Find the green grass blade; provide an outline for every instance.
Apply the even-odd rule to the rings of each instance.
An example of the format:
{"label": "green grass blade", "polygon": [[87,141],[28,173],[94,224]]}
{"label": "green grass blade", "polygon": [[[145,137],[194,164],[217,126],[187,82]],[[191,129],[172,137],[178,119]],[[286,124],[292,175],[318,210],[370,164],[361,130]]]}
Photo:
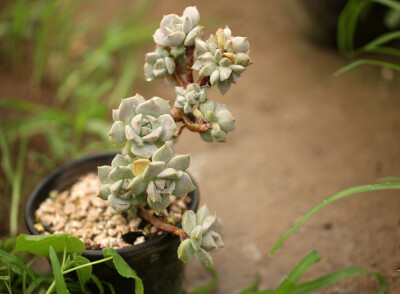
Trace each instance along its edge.
{"label": "green grass blade", "polygon": [[246,289],[241,291],[239,294],[251,294],[258,289],[260,282],[260,276],[257,270],[256,275],[255,282],[247,288]]}
{"label": "green grass blade", "polygon": [[364,53],[370,52],[373,53],[380,53],[394,56],[399,57],[400,57],[400,50],[398,49],[393,48],[389,47],[377,47],[370,49],[361,51]]}
{"label": "green grass blade", "polygon": [[14,171],[12,167],[11,160],[11,156],[9,150],[8,143],[3,130],[0,126],[0,148],[2,155],[2,161],[1,159],[2,167],[8,180],[11,184],[13,177],[14,179]]}
{"label": "green grass blade", "polygon": [[276,243],[270,253],[271,256],[282,244],[289,236],[309,218],[317,212],[326,206],[335,201],[345,197],[357,194],[366,192],[383,190],[394,189],[400,189],[400,183],[379,183],[377,184],[367,185],[355,187],[342,191],[326,199],[315,207],[304,216]]}
{"label": "green grass blade", "polygon": [[57,293],[60,294],[67,294],[69,293],[67,289],[63,274],[62,275],[60,264],[55,251],[53,247],[51,245],[49,248],[49,255],[51,263],[55,281],[55,285]]}
{"label": "green grass blade", "polygon": [[12,196],[11,200],[10,219],[10,235],[14,238],[17,234],[18,229],[19,209],[21,194],[22,180],[24,168],[24,165],[28,139],[27,138],[23,138],[20,143],[17,162],[16,168],[13,179],[12,184]]}
{"label": "green grass blade", "polygon": [[36,285],[36,277],[34,273],[26,266],[22,260],[2,250],[0,250],[0,257],[3,258],[9,262],[14,264],[18,266],[21,270],[25,271],[28,275],[33,281]]}
{"label": "green grass blade", "polygon": [[206,294],[210,292],[214,289],[217,284],[218,280],[218,276],[216,270],[213,268],[206,268],[209,273],[211,274],[212,278],[212,279],[208,284],[197,289],[189,293],[190,294]]}
{"label": "green grass blade", "polygon": [[379,282],[379,287],[378,294],[384,294],[386,290],[386,283],[384,278],[381,273],[376,272],[372,272],[364,269],[354,268],[346,268],[348,269],[343,269],[311,281],[306,282],[298,285],[291,291],[287,294],[303,294],[310,293],[317,290],[328,286],[345,278],[356,275],[368,274],[372,274],[376,277]]}
{"label": "green grass blade", "polygon": [[362,59],[353,62],[343,67],[333,74],[336,76],[353,69],[359,66],[364,65],[372,65],[386,67],[400,72],[400,66],[388,62],[373,60],[366,59]]}
{"label": "green grass blade", "polygon": [[308,268],[321,259],[321,257],[315,250],[311,252],[305,257],[299,263],[285,279],[279,286],[275,291],[274,294],[283,294],[287,293],[293,289],[294,289],[299,280],[308,269]]}
{"label": "green grass blade", "polygon": [[92,273],[90,277],[90,278],[94,283],[97,287],[98,291],[99,294],[104,294],[104,288],[102,284],[102,283],[99,278]]}
{"label": "green grass blade", "polygon": [[378,179],[378,182],[387,182],[400,181],[400,176],[388,176],[390,177],[386,177]]}
{"label": "green grass blade", "polygon": [[378,37],[369,43],[364,46],[363,47],[364,50],[368,51],[373,49],[379,46],[387,43],[396,39],[399,39],[400,37],[400,31],[394,31],[396,32],[392,32],[384,34]]}

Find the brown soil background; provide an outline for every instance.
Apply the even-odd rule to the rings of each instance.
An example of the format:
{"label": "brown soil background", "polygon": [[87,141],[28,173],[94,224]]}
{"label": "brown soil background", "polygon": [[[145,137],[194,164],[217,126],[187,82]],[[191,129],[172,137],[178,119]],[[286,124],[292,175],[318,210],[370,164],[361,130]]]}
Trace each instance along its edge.
{"label": "brown soil background", "polygon": [[[226,248],[213,255],[219,276],[218,286],[212,293],[236,293],[253,283],[256,269],[261,275],[261,289],[276,287],[290,271],[306,254],[315,248],[324,258],[309,270],[301,282],[347,267],[358,267],[381,272],[387,279],[389,293],[400,293],[400,214],[400,193],[396,191],[373,192],[341,200],[315,215],[293,234],[273,256],[269,258],[269,251],[282,235],[302,216],[328,196],[350,187],[372,183],[381,177],[400,174],[400,120],[399,79],[384,79],[379,68],[362,68],[337,77],[332,74],[347,63],[333,50],[316,46],[303,36],[298,25],[304,19],[295,1],[263,0],[231,1],[186,1],[170,0],[156,2],[147,19],[158,22],[162,14],[181,13],[187,5],[198,5],[207,34],[214,33],[219,26],[229,25],[234,35],[248,36],[251,44],[251,56],[254,62],[225,96],[212,89],[208,95],[214,100],[227,104],[237,120],[237,130],[229,135],[227,144],[202,142],[197,135],[184,131],[177,146],[178,153],[191,153],[191,172],[199,183],[202,201],[224,221]],[[372,276],[358,276],[345,280],[317,293],[377,293],[377,283]],[[173,100],[174,92],[161,81],[149,83],[140,78],[134,91],[148,98],[156,95]],[[134,6],[134,2],[122,1],[101,1],[90,8],[90,14],[98,14],[103,23],[123,6]],[[195,262],[191,262],[187,267],[185,283],[188,289],[193,289],[207,282],[210,276]]]}

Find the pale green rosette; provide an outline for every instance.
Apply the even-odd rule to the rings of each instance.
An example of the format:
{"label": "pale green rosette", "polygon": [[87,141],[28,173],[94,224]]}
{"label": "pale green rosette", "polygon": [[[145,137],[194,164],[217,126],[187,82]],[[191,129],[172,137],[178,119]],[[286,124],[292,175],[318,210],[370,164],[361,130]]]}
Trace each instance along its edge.
{"label": "pale green rosette", "polygon": [[193,65],[192,69],[199,71],[199,75],[209,77],[211,85],[216,85],[222,94],[225,94],[229,89],[232,83],[236,83],[236,80],[245,69],[247,67],[252,64],[252,62],[249,56],[249,43],[246,37],[232,37],[230,28],[226,27],[225,29],[219,29],[214,37],[212,34],[207,41],[202,41],[199,37],[194,41],[198,52],[196,59]]}
{"label": "pale green rosette", "polygon": [[118,146],[124,146],[127,153],[132,157],[151,158],[154,152],[167,141],[172,139],[173,134],[176,130],[176,125],[171,115],[170,107],[168,102],[158,97],[154,97],[150,100],[146,100],[141,96],[137,94],[134,97],[123,99],[118,109],[113,111],[113,115],[114,123],[109,134],[111,142]]}
{"label": "pale green rosette", "polygon": [[200,103],[199,108],[192,113],[197,117],[203,117],[212,124],[212,128],[208,131],[200,134],[201,137],[204,141],[211,142],[214,140],[218,142],[226,142],[227,133],[235,129],[235,120],[231,112],[227,109],[226,105],[219,103],[215,103],[211,100],[207,100],[203,103]]}
{"label": "pale green rosette", "polygon": [[182,219],[182,226],[184,231],[189,238],[181,242],[180,246],[178,248],[178,258],[187,264],[194,255],[201,265],[208,267],[213,266],[213,260],[210,254],[211,253],[225,246],[221,238],[222,230],[222,223],[218,216],[211,214],[206,206],[202,206],[195,214],[191,209],[185,212]]}
{"label": "pale green rosette", "polygon": [[157,48],[154,52],[147,53],[145,57],[145,66],[144,64],[145,77],[147,81],[151,81],[157,78],[162,78],[167,76],[172,75],[175,70],[176,65],[174,59],[170,57],[170,55],[168,51],[161,48]]}
{"label": "pale green rosette", "polygon": [[132,214],[136,214],[136,206],[145,202],[145,197],[142,195],[135,195],[128,188],[129,183],[133,179],[134,175],[132,171],[132,158],[127,155],[123,155],[117,154],[113,160],[110,167],[106,165],[104,166],[98,167],[98,173],[100,181],[103,185],[98,195],[98,197],[108,201],[111,207],[112,213],[119,213],[124,211],[128,211]]}
{"label": "pale green rosette", "polygon": [[168,145],[164,145],[155,152],[152,157],[152,161],[145,159],[138,159],[132,163],[134,177],[127,188],[135,195],[139,195],[136,197],[141,197],[145,196],[150,207],[155,210],[156,214],[160,215],[164,209],[168,207],[170,203],[170,195],[181,197],[186,195],[195,189],[190,176],[184,171],[190,166],[190,159],[189,155],[174,155],[173,151]]}
{"label": "pale green rosette", "polygon": [[206,101],[207,97],[205,89],[202,89],[199,84],[195,83],[190,83],[192,84],[188,84],[187,88],[181,87],[175,87],[175,91],[177,95],[177,97],[175,101],[174,107],[178,108],[182,108],[186,114],[192,111],[192,108],[199,102],[201,103]]}

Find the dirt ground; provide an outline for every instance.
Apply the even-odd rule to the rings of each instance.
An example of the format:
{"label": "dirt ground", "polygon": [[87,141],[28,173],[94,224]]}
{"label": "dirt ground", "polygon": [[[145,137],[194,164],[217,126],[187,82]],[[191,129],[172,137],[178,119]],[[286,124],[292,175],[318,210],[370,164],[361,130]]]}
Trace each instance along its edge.
{"label": "dirt ground", "polygon": [[[201,142],[195,134],[184,133],[177,147],[179,153],[191,152],[191,170],[199,183],[202,200],[224,220],[226,248],[215,254],[215,265],[219,274],[219,284],[214,293],[236,293],[253,283],[257,269],[261,277],[261,289],[277,286],[290,271],[309,251],[316,249],[324,259],[311,268],[302,281],[320,276],[345,267],[359,267],[383,273],[387,280],[389,293],[400,293],[400,218],[400,192],[394,191],[369,193],[342,200],[327,207],[309,220],[270,258],[269,251],[282,235],[302,216],[325,198],[346,188],[375,182],[377,178],[400,174],[400,101],[398,79],[384,78],[379,68],[363,68],[334,78],[333,73],[347,63],[332,50],[316,46],[299,33],[298,20],[302,16],[294,1],[207,1],[196,1],[204,22],[208,20],[207,33],[212,33],[219,27],[228,23],[234,35],[247,35],[251,44],[251,56],[254,63],[224,97],[214,90],[209,96],[228,105],[237,120],[237,130],[229,135],[227,144]],[[378,284],[371,276],[357,276],[325,289],[318,293],[376,293]],[[191,288],[204,284],[209,275],[193,261],[187,268],[186,285]],[[150,16],[179,12],[189,3],[176,0],[159,2]],[[172,98],[173,92],[160,81],[154,90],[154,83],[141,85],[136,90],[149,97],[156,95]]]}
{"label": "dirt ground", "polygon": [[[297,23],[302,17],[296,2],[275,0],[219,1],[212,0],[192,1],[158,1],[148,16],[149,20],[158,21],[161,15],[175,12],[180,14],[186,5],[198,5],[207,34],[214,33],[219,26],[229,25],[234,35],[247,35],[251,45],[251,56],[254,62],[225,96],[213,90],[208,94],[214,100],[227,104],[237,120],[237,130],[229,135],[227,144],[202,142],[197,134],[183,133],[177,147],[178,153],[191,153],[191,172],[199,183],[202,202],[207,204],[211,211],[217,212],[224,222],[226,248],[213,255],[219,278],[217,289],[213,293],[236,293],[254,283],[256,269],[261,274],[261,289],[276,287],[290,271],[306,254],[315,248],[324,258],[309,270],[301,282],[347,267],[358,267],[381,272],[387,279],[389,293],[400,293],[400,214],[400,196],[398,191],[375,192],[344,199],[331,205],[314,216],[289,238],[273,256],[269,258],[269,251],[284,233],[301,217],[325,198],[346,188],[375,182],[377,178],[400,174],[400,95],[399,78],[377,68],[362,68],[334,78],[333,73],[347,63],[335,51],[312,44],[301,34]],[[378,284],[371,276],[358,276],[345,280],[317,293],[376,293]],[[139,80],[135,91],[148,98],[155,96],[172,99],[175,92],[161,81],[146,84],[144,78]],[[187,266],[185,284],[188,289],[193,289],[207,282],[210,276],[195,261]],[[97,8],[110,14],[118,6],[129,1],[105,1]]]}

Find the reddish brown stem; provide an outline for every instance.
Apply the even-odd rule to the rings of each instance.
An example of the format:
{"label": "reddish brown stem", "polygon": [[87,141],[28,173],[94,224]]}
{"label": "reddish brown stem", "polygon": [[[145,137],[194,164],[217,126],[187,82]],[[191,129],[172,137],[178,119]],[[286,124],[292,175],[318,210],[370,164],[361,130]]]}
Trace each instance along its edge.
{"label": "reddish brown stem", "polygon": [[186,80],[187,84],[193,83],[193,73],[192,68],[193,64],[194,48],[196,47],[192,46],[187,46],[186,49]]}
{"label": "reddish brown stem", "polygon": [[209,77],[203,76],[198,80],[197,84],[198,83],[201,87],[208,85],[209,79]]}
{"label": "reddish brown stem", "polygon": [[203,118],[201,119],[197,119],[196,121],[192,121],[183,111],[183,109],[172,107],[171,112],[172,116],[175,122],[183,122],[184,126],[188,129],[193,132],[203,133],[206,132],[212,128],[212,126],[207,120]]}
{"label": "reddish brown stem", "polygon": [[183,131],[185,127],[185,125],[182,125],[179,130],[173,137],[174,138],[176,138],[180,136]]}
{"label": "reddish brown stem", "polygon": [[180,237],[181,241],[182,241],[188,238],[188,237],[185,233],[182,228],[179,228],[175,226],[164,222],[160,219],[153,215],[149,213],[149,211],[143,208],[145,207],[141,206],[139,208],[139,216],[146,220],[152,224],[157,228],[161,230],[172,234]]}
{"label": "reddish brown stem", "polygon": [[175,80],[176,82],[180,87],[184,87],[185,85],[185,84],[181,77],[177,72],[178,71],[175,71],[172,76]]}

